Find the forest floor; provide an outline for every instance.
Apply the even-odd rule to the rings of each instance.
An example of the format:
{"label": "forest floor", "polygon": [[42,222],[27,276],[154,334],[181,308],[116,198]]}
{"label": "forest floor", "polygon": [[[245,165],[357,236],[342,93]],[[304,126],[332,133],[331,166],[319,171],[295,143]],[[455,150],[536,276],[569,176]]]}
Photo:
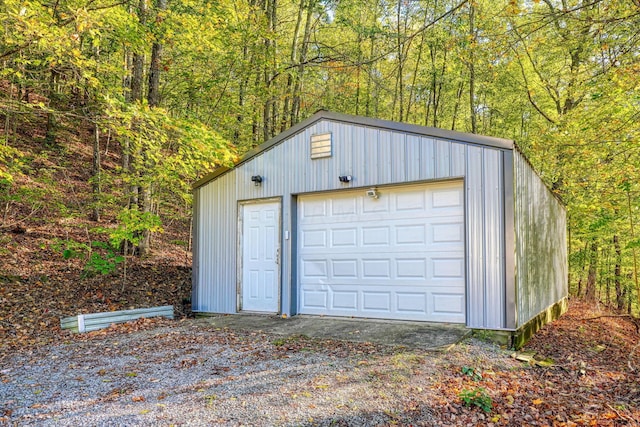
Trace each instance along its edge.
{"label": "forest floor", "polygon": [[[111,271],[86,270],[92,255],[100,255],[98,261],[109,261],[109,252],[95,245],[107,242],[109,232],[118,226],[117,218],[123,196],[121,191],[125,186],[118,171],[121,163],[121,148],[105,134],[101,141],[103,184],[100,221],[91,219],[94,200],[90,183],[92,163],[91,129],[72,121],[58,120],[55,141],[46,141],[46,115],[35,114],[23,116],[8,144],[15,152],[7,163],[13,177],[12,181],[0,180],[0,350],[34,347],[60,340],[60,318],[80,314],[173,304],[178,317],[190,316],[191,264],[190,241],[190,209],[186,203],[164,200],[159,208],[163,221],[163,231],[153,235],[152,252],[147,257],[129,256]],[[7,90],[0,80],[0,91]]]}

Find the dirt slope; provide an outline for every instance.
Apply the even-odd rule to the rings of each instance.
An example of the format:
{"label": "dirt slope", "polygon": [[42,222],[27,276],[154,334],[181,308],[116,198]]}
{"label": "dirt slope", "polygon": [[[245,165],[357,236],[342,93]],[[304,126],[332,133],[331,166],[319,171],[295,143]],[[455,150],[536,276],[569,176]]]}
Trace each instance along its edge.
{"label": "dirt slope", "polygon": [[[10,119],[17,122],[6,142],[13,152],[3,169],[12,171],[13,182],[0,180],[0,350],[41,344],[59,338],[59,318],[83,313],[170,304],[174,305],[178,316],[188,315],[190,311],[190,272],[191,256],[188,250],[190,214],[187,206],[166,204],[162,213],[164,232],[154,235],[152,254],[147,258],[130,257],[127,261],[127,273],[124,281],[124,265],[120,264],[112,274],[86,275],[85,267],[92,242],[108,240],[104,233],[98,230],[115,227],[123,185],[116,170],[122,161],[119,146],[106,133],[101,140],[102,167],[104,171],[103,194],[115,201],[104,206],[100,223],[92,220],[90,177],[92,164],[91,129],[82,123],[61,117],[57,121],[54,141],[46,138],[46,116],[35,109],[30,114],[14,115]],[[63,254],[68,247],[74,249],[77,256],[66,260]],[[0,140],[5,140],[4,129],[0,129]]]}

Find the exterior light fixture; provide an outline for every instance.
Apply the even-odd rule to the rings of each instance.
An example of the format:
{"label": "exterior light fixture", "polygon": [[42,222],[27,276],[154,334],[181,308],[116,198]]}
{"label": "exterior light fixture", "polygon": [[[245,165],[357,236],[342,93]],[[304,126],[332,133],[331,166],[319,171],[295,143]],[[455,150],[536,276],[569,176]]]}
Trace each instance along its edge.
{"label": "exterior light fixture", "polygon": [[256,186],[260,186],[263,180],[262,176],[258,175],[256,175],[251,177],[251,181],[255,183],[253,184]]}
{"label": "exterior light fixture", "polygon": [[345,183],[350,183],[348,182],[352,181],[352,176],[350,175],[343,175],[338,177],[340,182]]}
{"label": "exterior light fixture", "polygon": [[378,199],[379,195],[379,194],[375,188],[372,188],[368,190],[367,189],[366,194],[367,196],[372,198],[374,199]]}

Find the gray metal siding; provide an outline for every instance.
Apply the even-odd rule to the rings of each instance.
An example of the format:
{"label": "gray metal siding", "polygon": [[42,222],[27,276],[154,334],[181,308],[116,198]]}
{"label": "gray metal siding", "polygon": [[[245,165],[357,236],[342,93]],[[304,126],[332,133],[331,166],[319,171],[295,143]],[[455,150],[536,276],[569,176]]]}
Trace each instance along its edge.
{"label": "gray metal siding", "polygon": [[501,184],[503,177],[503,157],[501,151],[491,148],[468,146],[467,153],[466,191],[467,195],[466,212],[467,240],[467,326],[478,328],[505,328],[504,303],[505,298],[504,273],[504,221],[503,196]]}
{"label": "gray metal siding", "polygon": [[566,214],[564,207],[552,194],[521,154],[514,150],[515,197],[516,292],[517,308],[517,326],[522,326],[538,314],[568,294],[567,273]]}
{"label": "gray metal siding", "polygon": [[[237,201],[282,196],[282,308],[287,315],[295,312],[295,259],[292,253],[295,231],[295,194],[416,182],[440,179],[465,178],[467,247],[467,325],[471,327],[504,328],[504,310],[498,308],[504,301],[504,244],[502,240],[504,221],[503,195],[500,185],[503,179],[503,148],[489,147],[369,126],[323,119],[313,123],[224,174],[198,187],[198,232],[194,263],[199,271],[194,277],[194,311],[232,313],[236,311],[237,217]],[[310,160],[310,135],[331,132],[333,140],[333,157]],[[255,186],[250,180],[251,175],[261,175],[264,180],[261,186]],[[338,182],[338,175],[352,175],[353,181],[347,184]],[[283,238],[288,231],[290,240]]]}
{"label": "gray metal siding", "polygon": [[484,182],[483,194],[484,198],[484,222],[486,230],[484,236],[485,269],[484,286],[485,309],[483,326],[488,325],[495,328],[504,327],[504,299],[504,248],[503,241],[504,235],[503,202],[502,181],[503,171],[503,158],[502,153],[495,150],[484,149],[484,172],[483,176]]}
{"label": "gray metal siding", "polygon": [[[194,263],[198,269],[197,277],[198,283],[194,290],[194,301],[192,301],[194,311],[229,313],[235,312],[235,287],[236,265],[235,251],[237,235],[237,205],[232,196],[235,193],[230,186],[231,176],[226,175],[217,180],[216,191],[208,191],[204,188],[197,189],[198,199],[197,212],[199,233],[195,237],[194,250]],[[223,224],[227,228],[222,233],[219,227]]]}
{"label": "gray metal siding", "polygon": [[474,326],[483,326],[485,306],[483,287],[484,287],[484,269],[486,265],[484,258],[483,236],[485,232],[483,210],[483,190],[482,186],[483,164],[482,148],[473,146],[468,148],[467,158],[468,162],[466,177],[466,217],[467,239],[467,325]]}
{"label": "gray metal siding", "polygon": [[[192,209],[192,239],[191,243],[192,247],[192,254],[196,254],[200,253],[198,246],[199,238],[199,221],[201,217],[199,209],[199,190],[195,190],[193,194]],[[199,260],[195,255],[192,259],[192,284],[199,283]],[[191,303],[192,307],[199,306],[199,288],[192,286],[191,299]]]}

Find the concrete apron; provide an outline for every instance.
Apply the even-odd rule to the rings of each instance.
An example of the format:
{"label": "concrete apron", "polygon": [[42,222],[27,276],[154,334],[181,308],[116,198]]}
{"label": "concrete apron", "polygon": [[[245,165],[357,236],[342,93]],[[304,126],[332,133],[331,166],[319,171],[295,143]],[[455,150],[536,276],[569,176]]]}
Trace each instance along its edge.
{"label": "concrete apron", "polygon": [[392,346],[401,346],[432,351],[446,351],[472,333],[462,324],[435,323],[354,318],[342,318],[319,316],[298,315],[291,318],[284,319],[279,316],[243,313],[231,315],[215,315],[205,318],[208,323],[220,328],[260,332],[282,336],[289,336],[302,335],[317,339],[332,339],[357,342],[368,342]]}

